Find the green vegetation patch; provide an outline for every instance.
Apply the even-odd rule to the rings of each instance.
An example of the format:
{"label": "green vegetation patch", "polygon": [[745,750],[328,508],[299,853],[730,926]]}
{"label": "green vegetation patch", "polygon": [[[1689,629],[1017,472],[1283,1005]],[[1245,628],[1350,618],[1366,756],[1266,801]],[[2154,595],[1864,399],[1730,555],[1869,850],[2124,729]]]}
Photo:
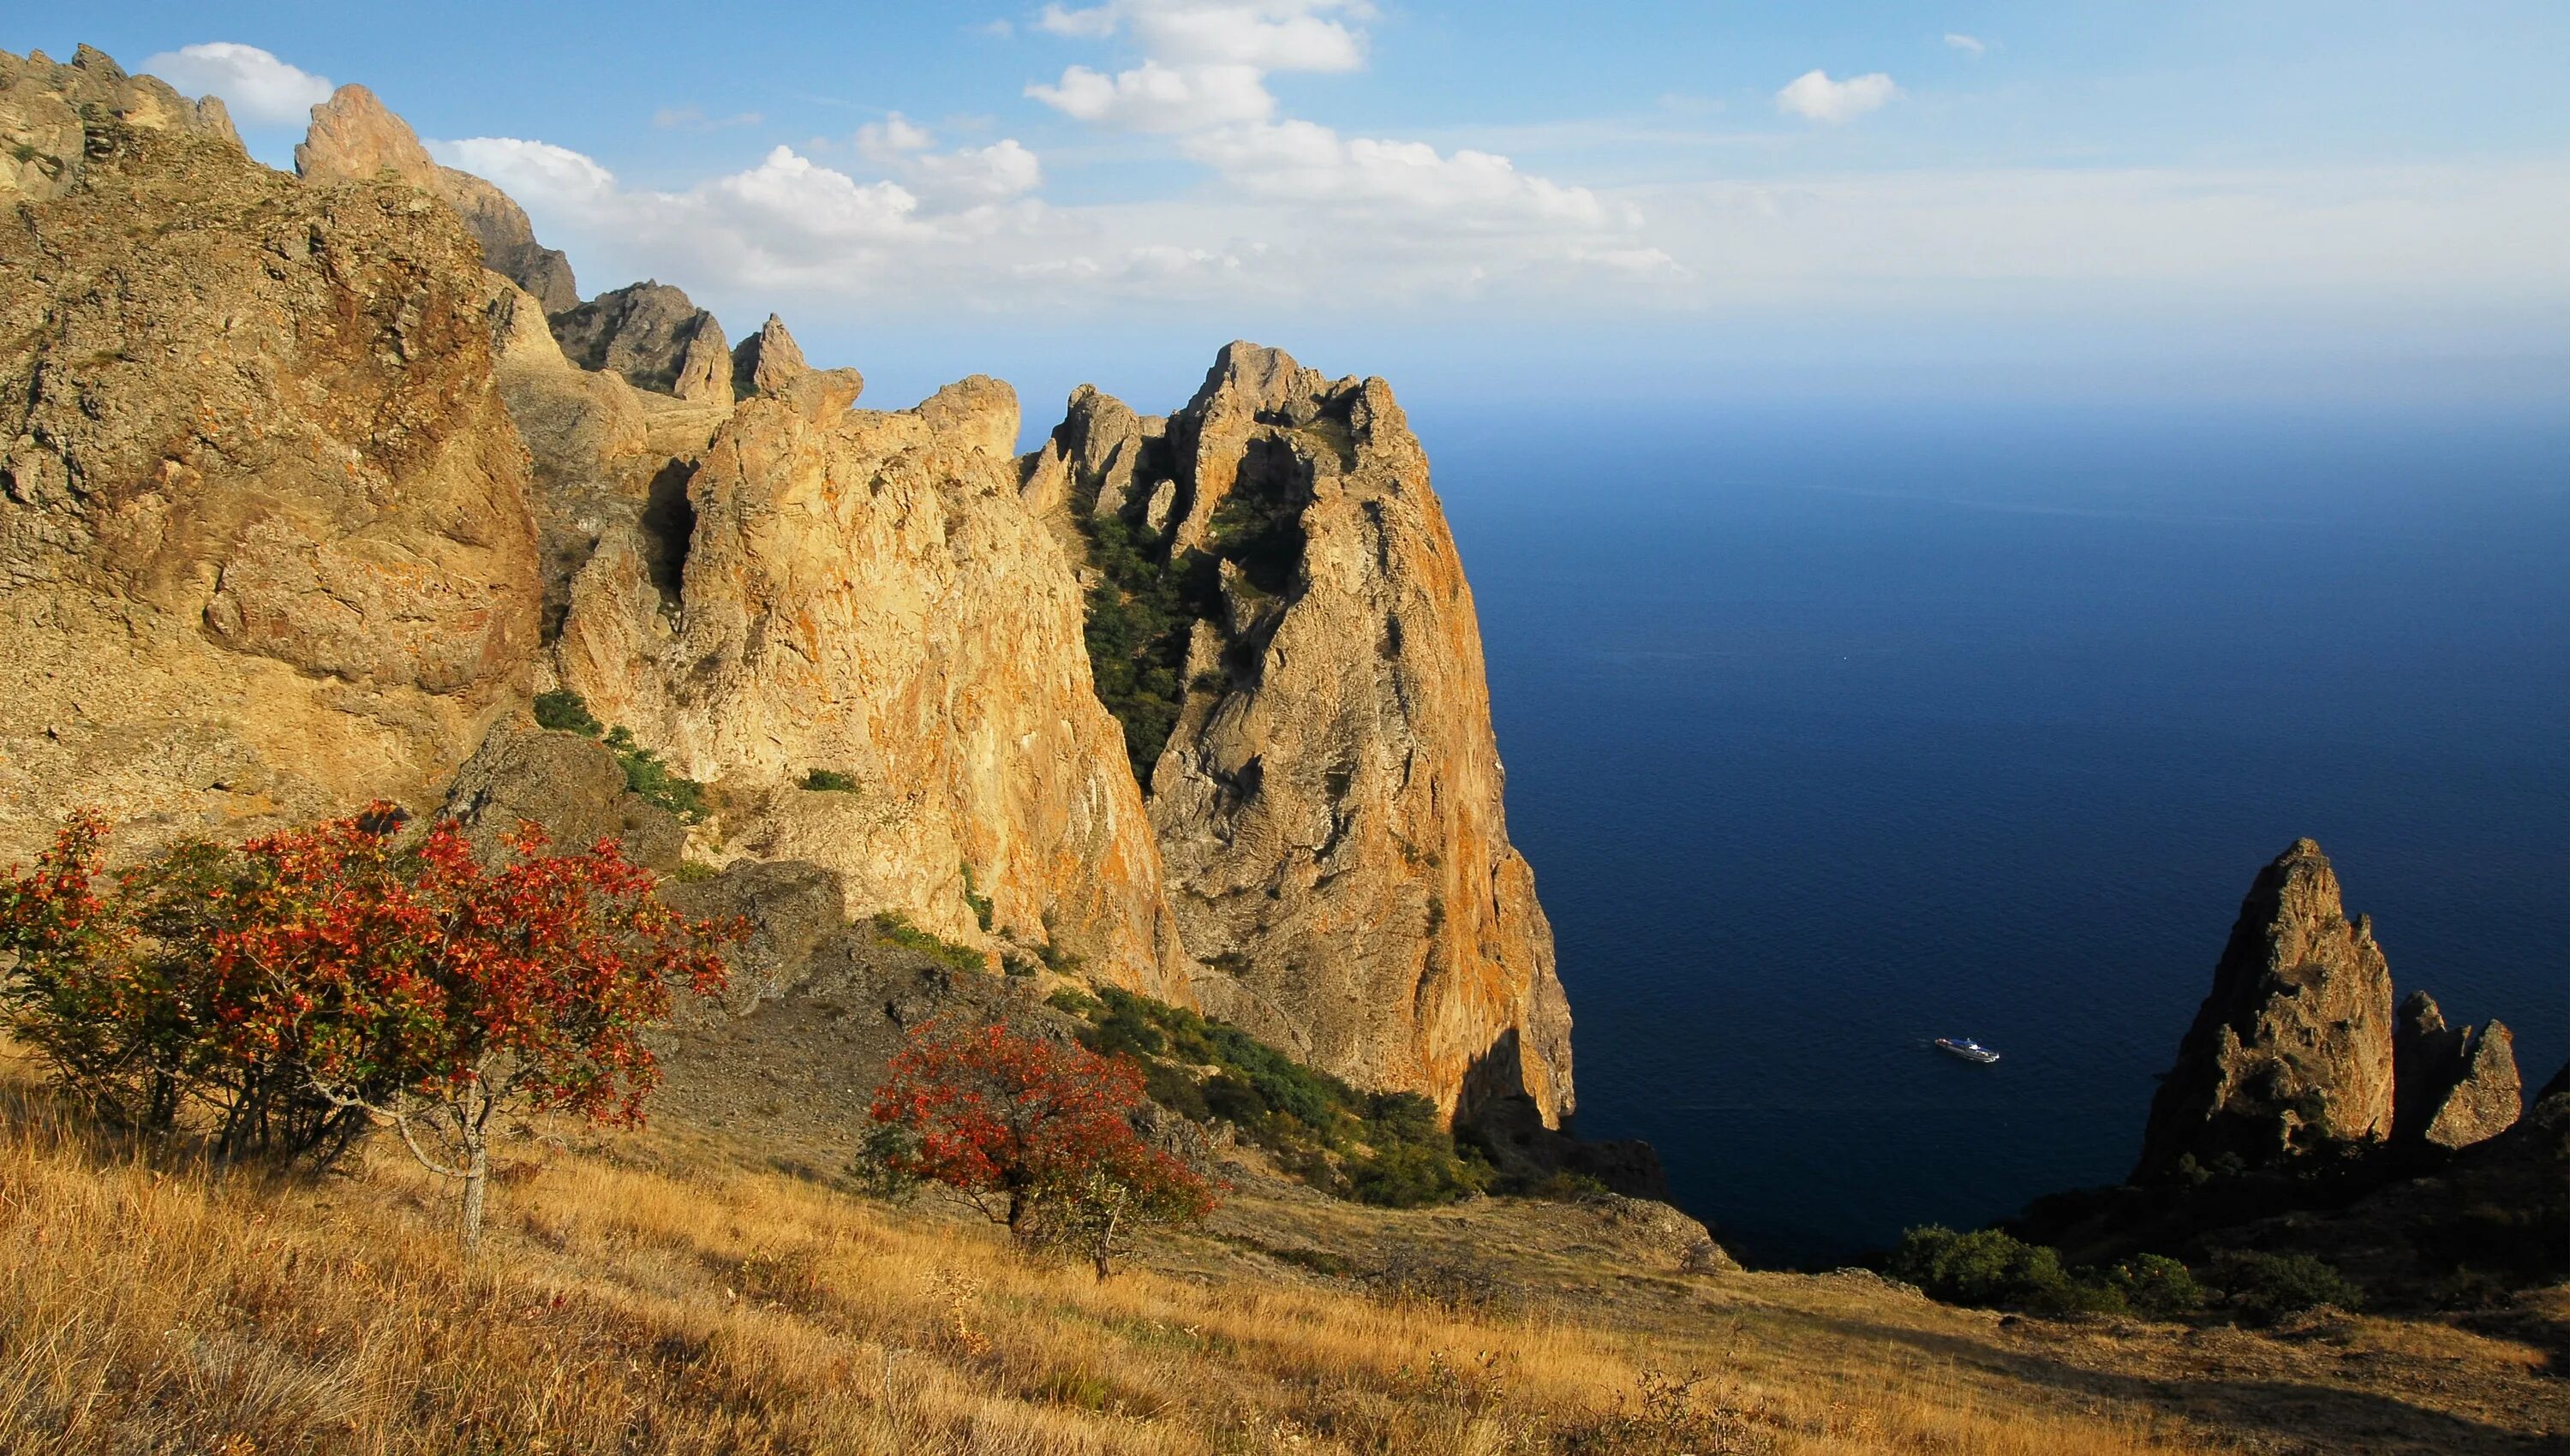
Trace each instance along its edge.
{"label": "green vegetation patch", "polygon": [[[2181,1261],[2146,1253],[2108,1267],[2064,1268],[2054,1248],[2025,1243],[1996,1228],[1959,1233],[1939,1225],[1908,1230],[1884,1267],[1888,1275],[1914,1284],[1940,1301],[1981,1307],[2019,1309],[2047,1315],[2133,1313],[2156,1318],[2176,1318],[2205,1308],[2215,1296]],[[2249,1306],[2233,1302],[2246,1316]]]}
{"label": "green vegetation patch", "polygon": [[808,771],[800,783],[801,788],[812,791],[835,792],[855,792],[860,785],[853,775],[842,771],[822,768],[815,768]]}
{"label": "green vegetation patch", "polygon": [[596,739],[604,732],[604,726],[592,713],[581,694],[567,689],[558,689],[536,695],[533,704],[533,714],[539,726],[548,730],[571,732]]}
{"label": "green vegetation patch", "polygon": [[1226,1121],[1271,1153],[1285,1171],[1333,1196],[1386,1207],[1414,1207],[1445,1203],[1489,1190],[1496,1174],[1476,1149],[1457,1147],[1430,1100],[1414,1092],[1368,1093],[1299,1062],[1229,1023],[1113,987],[1100,987],[1094,996],[1068,989],[1055,992],[1050,1003],[1089,1021],[1080,1039],[1095,1052],[1129,1058],[1143,1068],[1148,1095],[1165,1107],[1199,1122]]}
{"label": "green vegetation patch", "polygon": [[977,949],[950,941],[918,926],[898,911],[886,910],[877,913],[872,920],[876,931],[885,940],[920,953],[941,964],[957,970],[987,972],[992,968],[989,956]]}
{"label": "green vegetation patch", "polygon": [[704,785],[669,768],[653,751],[643,747],[627,728],[620,726],[609,729],[603,741],[618,757],[624,769],[628,790],[676,816],[683,823],[697,823],[704,819],[709,811]]}

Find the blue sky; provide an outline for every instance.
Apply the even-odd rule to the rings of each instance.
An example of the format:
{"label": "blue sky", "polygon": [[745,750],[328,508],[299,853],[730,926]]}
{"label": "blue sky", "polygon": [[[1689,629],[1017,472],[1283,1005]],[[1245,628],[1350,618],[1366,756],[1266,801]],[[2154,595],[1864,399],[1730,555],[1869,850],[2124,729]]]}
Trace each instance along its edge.
{"label": "blue sky", "polygon": [[227,99],[258,156],[281,165],[324,83],[367,83],[447,159],[508,186],[594,291],[648,274],[688,288],[737,335],[779,310],[818,360],[859,364],[885,404],[975,369],[1018,381],[1035,414],[1086,377],[1159,408],[1183,396],[1217,344],[1238,334],[1284,344],[1331,372],[1383,372],[1408,392],[1509,404],[1789,395],[2067,397],[2260,393],[2356,401],[2500,394],[2559,400],[2570,374],[2570,11],[2562,4],[1449,4],[1312,0],[1114,0],[1095,6],[103,5],[78,18],[0,23],[0,46],[66,55],[79,40]]}

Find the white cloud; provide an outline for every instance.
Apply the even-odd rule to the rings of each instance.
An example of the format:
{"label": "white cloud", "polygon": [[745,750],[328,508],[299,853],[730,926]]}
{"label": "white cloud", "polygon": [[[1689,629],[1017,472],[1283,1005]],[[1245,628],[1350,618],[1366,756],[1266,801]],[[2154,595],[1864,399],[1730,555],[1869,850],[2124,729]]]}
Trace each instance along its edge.
{"label": "white cloud", "polygon": [[1799,77],[1776,93],[1779,110],[1824,123],[1839,124],[1876,110],[1902,94],[1887,73],[1873,73],[1835,82],[1822,70],[1815,69]]}
{"label": "white cloud", "polygon": [[898,111],[889,113],[882,122],[865,124],[855,134],[856,145],[862,154],[873,160],[882,161],[925,150],[933,146],[933,135],[926,129],[911,123]]}
{"label": "white cloud", "polygon": [[537,196],[564,206],[591,207],[615,196],[618,187],[612,173],[585,155],[547,143],[510,138],[473,138],[447,142],[430,141],[426,145],[439,163],[486,178],[520,200]]}
{"label": "white cloud", "polygon": [[1042,168],[1038,156],[1011,138],[987,146],[916,158],[908,171],[914,186],[933,200],[962,205],[1013,198],[1036,190],[1043,183]]}
{"label": "white cloud", "polygon": [[1215,169],[1231,184],[1252,195],[1340,209],[1402,212],[1412,217],[1445,217],[1465,227],[1605,228],[1634,220],[1628,209],[1607,207],[1592,191],[1519,173],[1507,158],[1471,149],[1442,154],[1428,144],[1344,138],[1331,129],[1301,120],[1220,130],[1187,140],[1185,154]]}
{"label": "white cloud", "polygon": [[178,51],[155,54],[143,61],[143,72],[160,77],[182,93],[196,97],[218,95],[236,120],[253,125],[298,125],[307,120],[309,109],[327,100],[334,88],[328,79],[300,70],[261,48],[228,42],[188,45]]}
{"label": "white cloud", "polygon": [[1075,119],[1116,130],[1161,133],[1183,133],[1242,122],[1263,121],[1274,111],[1275,101],[1263,85],[1263,72],[1246,64],[1170,67],[1146,59],[1140,67],[1109,76],[1079,65],[1067,68],[1058,86],[1030,85],[1025,93]]}
{"label": "white cloud", "polygon": [[1944,33],[1943,43],[1948,48],[1967,53],[1977,59],[1986,53],[1987,46],[1981,39],[1967,34],[1955,33]]}
{"label": "white cloud", "polygon": [[807,242],[872,241],[898,237],[919,207],[918,197],[894,182],[860,183],[846,174],[820,166],[781,145],[774,148],[757,168],[715,180],[705,191],[737,208],[740,219]]}

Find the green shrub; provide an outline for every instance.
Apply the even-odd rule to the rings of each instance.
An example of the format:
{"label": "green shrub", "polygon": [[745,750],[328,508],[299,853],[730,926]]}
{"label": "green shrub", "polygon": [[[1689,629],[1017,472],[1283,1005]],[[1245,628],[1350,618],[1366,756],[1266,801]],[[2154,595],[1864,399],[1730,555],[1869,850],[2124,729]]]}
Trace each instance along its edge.
{"label": "green shrub", "polygon": [[1061,946],[1049,937],[1037,950],[1038,957],[1046,968],[1062,974],[1075,974],[1084,964],[1083,957]]}
{"label": "green shrub", "polygon": [[962,895],[979,927],[986,933],[992,931],[994,923],[994,904],[991,898],[977,893],[975,878],[971,865],[967,863],[960,865],[963,886]]}
{"label": "green shrub", "polygon": [[1457,1156],[1453,1149],[1420,1142],[1392,1142],[1349,1164],[1348,1177],[1356,1200],[1383,1207],[1411,1208],[1444,1203],[1486,1191],[1493,1177],[1489,1165]]}
{"label": "green shrub", "polygon": [[1526,1196],[1546,1201],[1569,1202],[1606,1195],[1612,1192],[1604,1183],[1589,1175],[1562,1170],[1556,1171],[1525,1189]]}
{"label": "green shrub", "polygon": [[1198,1123],[1210,1122],[1215,1115],[1195,1078],[1184,1071],[1155,1060],[1144,1065],[1145,1092],[1154,1101]]}
{"label": "green shrub", "polygon": [[2361,1307],[2362,1292],[2329,1264],[2309,1255],[2230,1251],[2216,1258],[2211,1271],[2211,1283],[2224,1294],[2224,1303],[2250,1324],[2269,1324],[2291,1314],[2326,1304],[2353,1311]]}
{"label": "green shrub", "polygon": [[591,712],[581,695],[568,689],[558,689],[536,695],[533,705],[534,717],[540,727],[549,730],[571,732],[594,738],[600,736],[604,726]]}
{"label": "green shrub", "polygon": [[873,921],[877,933],[887,941],[922,954],[941,964],[957,970],[988,972],[991,966],[989,957],[982,951],[950,941],[917,926],[899,911],[878,912]]}
{"label": "green shrub", "polygon": [[1003,952],[1001,959],[1004,973],[1010,977],[1030,978],[1037,975],[1039,968],[1034,961],[1023,955],[1013,952]]}
{"label": "green shrub", "polygon": [[1885,1274],[1916,1285],[1939,1300],[1981,1307],[2012,1308],[2047,1314],[2118,1312],[2125,1306],[2122,1295],[2108,1283],[2075,1277],[2060,1265],[2058,1252],[2046,1246],[2028,1245],[1994,1228],[1960,1234],[1937,1225],[1908,1230],[1886,1264]]}
{"label": "green shrub", "polygon": [[1100,1002],[1094,997],[1074,987],[1066,986],[1057,989],[1047,997],[1047,1004],[1059,1010],[1075,1015],[1085,1016],[1100,1008]]}
{"label": "green shrub", "polygon": [[2158,1318],[2169,1318],[2198,1311],[2208,1302],[2208,1293],[2184,1263],[2165,1256],[2146,1254],[2119,1263],[2107,1274],[2107,1281],[2135,1312]]}
{"label": "green shrub", "polygon": [[716,878],[720,873],[717,867],[701,861],[683,859],[672,876],[676,881],[683,884],[702,883]]}
{"label": "green shrub", "polygon": [[707,804],[703,785],[670,769],[654,752],[642,746],[628,729],[620,726],[608,730],[604,742],[617,754],[623,766],[629,791],[676,816],[682,823],[699,823],[707,814]]}
{"label": "green shrub", "polygon": [[842,771],[815,767],[807,772],[800,785],[804,790],[831,792],[855,792],[859,786],[855,776]]}

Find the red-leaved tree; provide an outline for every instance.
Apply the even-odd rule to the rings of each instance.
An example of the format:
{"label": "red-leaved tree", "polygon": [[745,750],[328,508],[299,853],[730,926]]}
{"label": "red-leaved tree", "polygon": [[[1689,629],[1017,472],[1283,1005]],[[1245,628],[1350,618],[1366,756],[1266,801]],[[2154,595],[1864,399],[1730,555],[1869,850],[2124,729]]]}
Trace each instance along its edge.
{"label": "red-leaved tree", "polygon": [[1217,1188],[1181,1161],[1147,1143],[1132,1124],[1143,1102],[1142,1075],[1131,1063],[990,1026],[955,1030],[932,1025],[920,1029],[890,1063],[869,1115],[899,1136],[874,1143],[872,1155],[889,1172],[946,1186],[1025,1243],[1061,1239],[1082,1248],[1103,1279],[1134,1230],[1146,1224],[1200,1221],[1217,1205]]}
{"label": "red-leaved tree", "polygon": [[42,1049],[71,1084],[159,1118],[183,1095],[215,1108],[219,1147],[337,1148],[368,1120],[392,1125],[421,1164],[462,1184],[461,1236],[469,1246],[479,1239],[495,1121],[510,1115],[559,1111],[618,1126],[638,1123],[659,1070],[641,1033],[669,1010],[674,986],[711,995],[724,983],[720,946],[743,926],[686,919],[656,899],[652,874],[626,861],[612,842],[556,856],[532,825],[504,838],[496,863],[485,864],[450,821],[407,835],[398,809],[377,804],[362,814],[229,847],[190,843],[122,876],[102,895],[96,821],[77,819],[33,872],[0,881],[0,945],[19,957],[9,996],[12,1026]]}

